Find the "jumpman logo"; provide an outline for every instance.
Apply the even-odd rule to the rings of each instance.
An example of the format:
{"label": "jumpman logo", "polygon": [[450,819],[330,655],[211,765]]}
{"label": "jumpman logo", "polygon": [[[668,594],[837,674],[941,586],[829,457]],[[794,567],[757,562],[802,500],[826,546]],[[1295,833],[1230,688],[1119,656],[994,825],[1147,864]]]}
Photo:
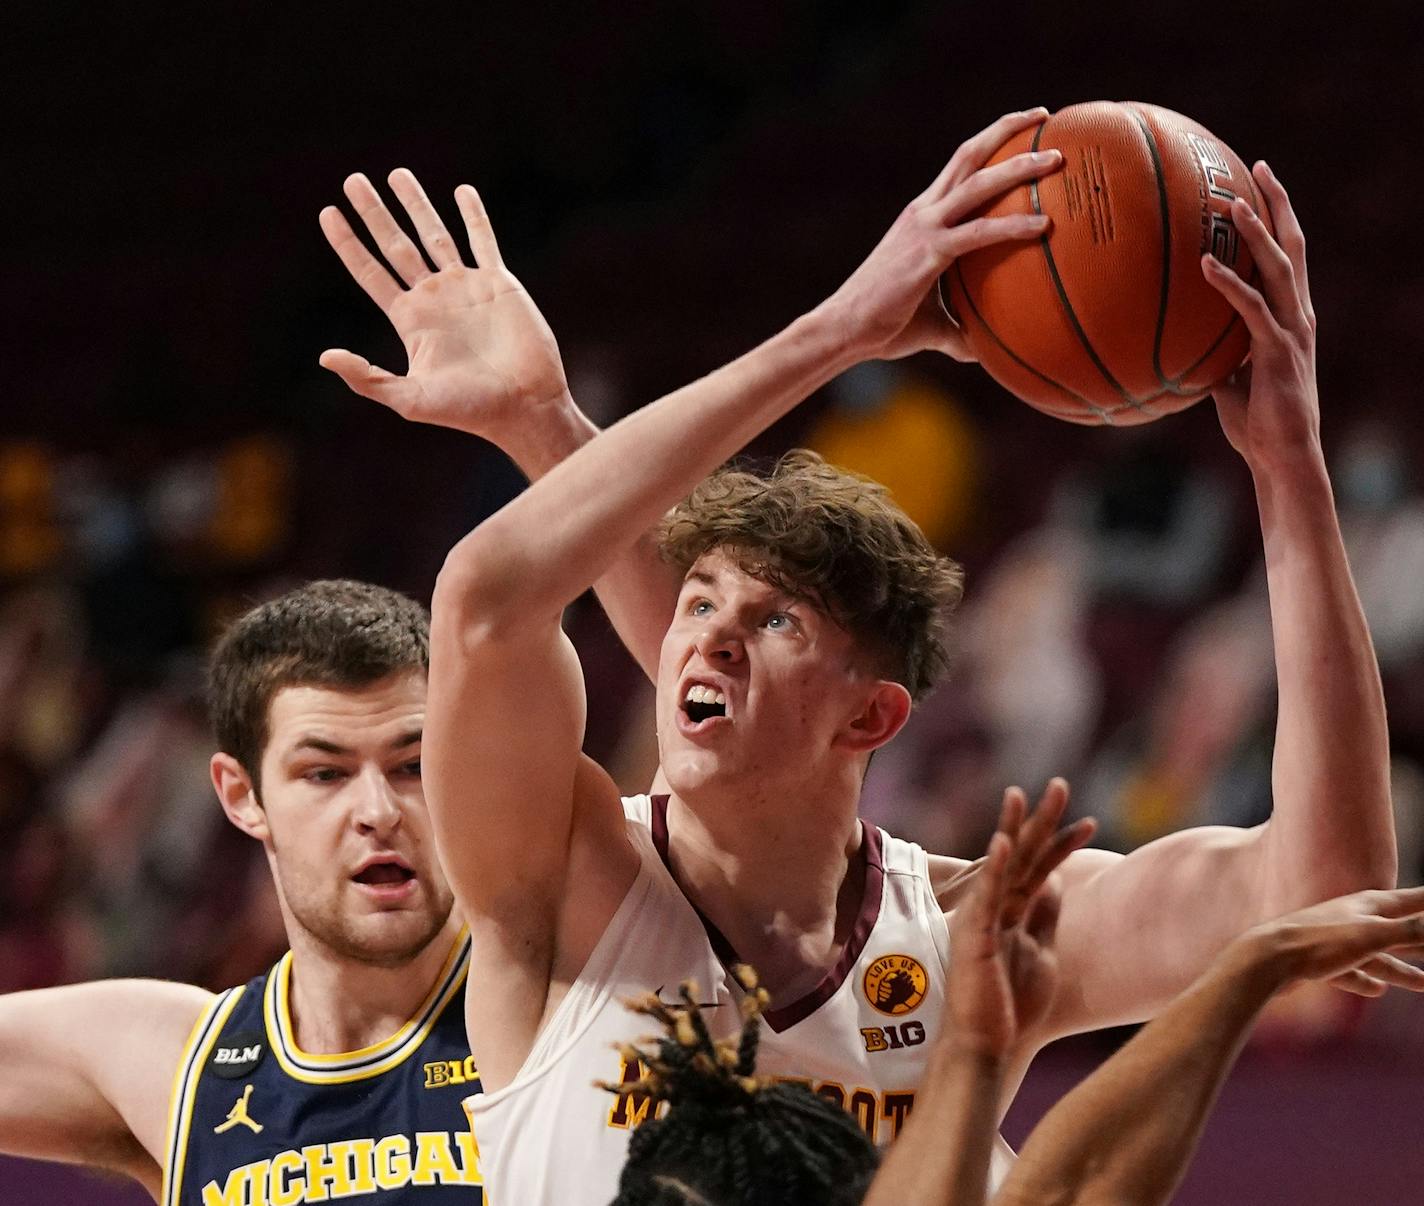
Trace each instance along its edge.
{"label": "jumpman logo", "polygon": [[248,1084],[241,1095],[227,1115],[227,1120],[214,1128],[214,1133],[223,1133],[240,1124],[249,1127],[254,1134],[260,1133],[264,1129],[262,1125],[254,1121],[248,1114],[248,1104],[253,1091],[253,1085]]}

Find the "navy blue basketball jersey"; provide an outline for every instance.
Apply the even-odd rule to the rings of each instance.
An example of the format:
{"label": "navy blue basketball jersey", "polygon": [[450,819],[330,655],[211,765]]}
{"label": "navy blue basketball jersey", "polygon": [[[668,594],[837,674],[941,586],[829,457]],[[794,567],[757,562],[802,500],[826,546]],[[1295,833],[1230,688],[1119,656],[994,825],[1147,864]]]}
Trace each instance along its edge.
{"label": "navy blue basketball jersey", "polygon": [[389,1039],[359,1051],[336,1055],[307,1054],[297,1047],[289,1011],[290,951],[269,973],[219,995],[195,1025],[177,1070],[169,1117],[162,1206],[287,1206],[372,1195],[372,1206],[479,1204],[484,1200],[478,1157],[463,1099],[481,1089],[465,1033],[464,988],[469,963],[469,938],[462,932],[427,998],[409,1021]]}

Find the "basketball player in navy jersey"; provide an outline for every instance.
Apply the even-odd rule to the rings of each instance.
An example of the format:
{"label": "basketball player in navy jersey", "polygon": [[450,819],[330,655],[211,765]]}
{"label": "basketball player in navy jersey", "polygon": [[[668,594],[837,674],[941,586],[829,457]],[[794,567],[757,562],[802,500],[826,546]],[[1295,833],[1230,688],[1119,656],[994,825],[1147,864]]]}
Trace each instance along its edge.
{"label": "basketball player in navy jersey", "polygon": [[[945,918],[964,888],[966,863],[934,858],[860,823],[855,811],[868,755],[894,736],[943,663],[939,615],[957,592],[957,575],[877,490],[801,457],[764,484],[724,473],[697,491],[665,528],[682,585],[665,635],[658,678],[658,730],[667,797],[621,802],[606,774],[579,755],[586,699],[578,664],[558,625],[562,609],[638,545],[666,511],[751,438],[848,365],[933,348],[966,360],[971,354],[936,302],[933,283],[955,257],[974,247],[1043,234],[1034,218],[971,219],[978,206],[1015,183],[1057,168],[1055,155],[984,167],[993,150],[1043,112],[1007,116],[965,144],[835,295],[757,350],[610,428],[454,547],[436,586],[426,782],[443,861],[473,933],[477,967],[467,1015],[486,1093],[470,1105],[494,1192],[527,1203],[591,1199],[612,1188],[637,1111],[613,1112],[589,1082],[610,1078],[608,1040],[629,1035],[617,996],[695,978],[716,1006],[738,995],[720,969],[735,956],[757,965],[783,1012],[769,1021],[773,1070],[798,1073],[847,1106],[883,1142],[904,1124],[941,1011],[948,957]],[[1311,311],[1301,233],[1280,182],[1257,165],[1279,242],[1240,205],[1234,217],[1263,274],[1259,291],[1210,261],[1202,269],[1239,311],[1252,336],[1252,367],[1216,400],[1224,431],[1251,470],[1260,506],[1280,686],[1272,819],[1253,829],[1209,828],[1175,834],[1125,857],[1086,849],[1067,860],[1059,942],[1064,988],[1011,1060],[1010,1091],[1035,1051],[1054,1036],[1153,1015],[1234,937],[1260,921],[1326,898],[1393,882],[1395,861],[1382,696],[1371,646],[1344,556],[1319,440]],[[443,423],[440,402],[341,352],[325,362],[409,419]],[[498,248],[472,190],[461,198],[479,263],[502,273]],[[413,215],[427,247],[450,243],[428,216]]]}
{"label": "basketball player in navy jersey", "polygon": [[435,854],[421,787],[420,762],[428,657],[428,617],[420,604],[377,586],[338,581],[313,583],[255,609],[236,621],[213,652],[209,702],[221,751],[212,757],[213,784],[229,820],[265,846],[292,950],[266,975],[217,995],[190,986],[153,980],[113,980],[0,997],[0,1150],[127,1172],[167,1206],[300,1202],[389,1190],[391,1201],[478,1200],[482,1178],[459,1100],[479,1084],[463,1033],[463,999],[469,945]]}

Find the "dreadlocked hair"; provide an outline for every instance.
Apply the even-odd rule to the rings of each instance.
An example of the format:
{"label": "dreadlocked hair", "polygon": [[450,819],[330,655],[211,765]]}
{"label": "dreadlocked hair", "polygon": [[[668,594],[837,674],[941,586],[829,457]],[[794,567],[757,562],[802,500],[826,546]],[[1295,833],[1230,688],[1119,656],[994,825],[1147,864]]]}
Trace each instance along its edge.
{"label": "dreadlocked hair", "polygon": [[650,1098],[652,1114],[666,1103],[667,1115],[650,1119],[633,1134],[613,1206],[850,1206],[861,1201],[878,1164],[878,1152],[847,1113],[804,1085],[755,1075],[762,1015],[770,1001],[752,969],[742,964],[731,970],[746,994],[741,1004],[742,1026],[737,1036],[714,1040],[698,1005],[696,984],[685,982],[679,989],[680,1003],[668,1003],[651,994],[627,1003],[631,1009],[660,1023],[664,1034],[621,1049],[625,1059],[638,1061],[647,1072],[632,1084],[600,1086],[618,1095]]}

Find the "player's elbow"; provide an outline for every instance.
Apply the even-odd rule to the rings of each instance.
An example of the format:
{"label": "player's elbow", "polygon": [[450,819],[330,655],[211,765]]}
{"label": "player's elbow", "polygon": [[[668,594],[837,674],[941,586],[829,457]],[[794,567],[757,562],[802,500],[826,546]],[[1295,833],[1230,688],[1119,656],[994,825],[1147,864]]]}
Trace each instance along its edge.
{"label": "player's elbow", "polygon": [[519,575],[495,557],[481,557],[479,545],[468,538],[450,552],[437,577],[432,597],[431,618],[432,647],[467,647],[499,640],[502,634],[512,631],[519,616],[528,614],[527,602],[521,598],[517,585]]}
{"label": "player's elbow", "polygon": [[1398,875],[1397,847],[1392,827],[1373,836],[1358,836],[1348,842],[1337,842],[1325,851],[1304,849],[1281,842],[1267,842],[1271,868],[1265,883],[1263,919],[1328,900],[1366,890],[1395,888]]}

